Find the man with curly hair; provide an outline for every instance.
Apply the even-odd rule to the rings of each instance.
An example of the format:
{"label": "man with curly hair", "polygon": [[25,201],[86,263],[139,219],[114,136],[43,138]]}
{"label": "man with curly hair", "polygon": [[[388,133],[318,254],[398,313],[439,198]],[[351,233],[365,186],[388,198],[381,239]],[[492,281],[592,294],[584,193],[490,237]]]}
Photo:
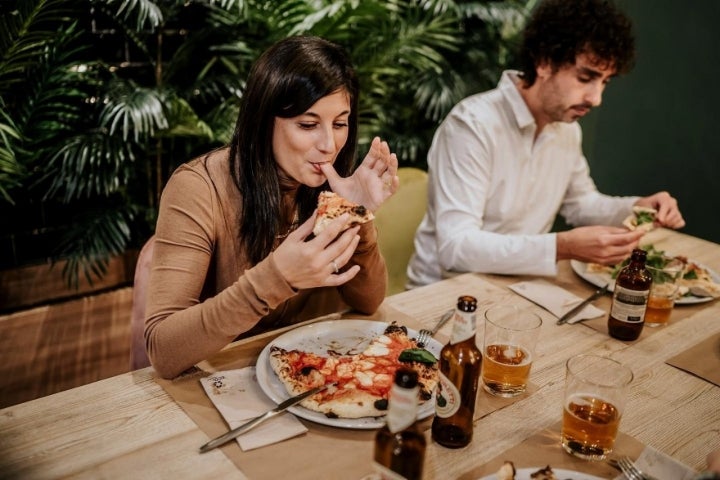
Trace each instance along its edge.
{"label": "man with curly hair", "polygon": [[[429,186],[427,212],[415,235],[415,252],[408,268],[409,288],[441,280],[444,271],[542,275],[556,275],[558,260],[570,259],[614,265],[630,255],[643,233],[620,227],[635,205],[657,209],[656,225],[680,229],[685,223],[674,198],[664,191],[647,197],[612,197],[599,192],[589,174],[589,166],[582,152],[581,128],[576,121],[601,103],[602,94],[611,78],[629,71],[634,63],[634,38],[630,20],[608,0],[545,0],[536,7],[526,25],[520,54],[521,71],[505,71],[496,89],[468,97],[455,106],[436,131],[428,157]],[[558,212],[574,229],[556,233],[549,233]]]}

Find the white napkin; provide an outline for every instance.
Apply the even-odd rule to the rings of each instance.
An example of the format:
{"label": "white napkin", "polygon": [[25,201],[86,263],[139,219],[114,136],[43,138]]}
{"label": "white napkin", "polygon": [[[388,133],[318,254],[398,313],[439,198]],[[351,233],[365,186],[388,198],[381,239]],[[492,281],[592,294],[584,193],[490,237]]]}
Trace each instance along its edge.
{"label": "white napkin", "polygon": [[[642,471],[659,479],[686,480],[690,480],[697,474],[693,469],[673,458],[651,447],[647,446],[634,463]],[[614,479],[617,480],[625,480],[625,476],[621,474]]]}
{"label": "white napkin", "polygon": [[[206,393],[227,423],[231,429],[235,428],[275,407],[275,403],[267,397],[258,384],[254,366],[240,369],[218,372],[208,377],[200,378],[201,383]],[[286,412],[263,423],[236,439],[242,450],[247,451],[281,441],[307,432],[307,428],[292,414]]]}
{"label": "white napkin", "polygon": [[[538,279],[534,280],[521,282],[509,285],[510,289],[544,308],[554,315],[559,318],[584,300],[562,288],[552,284],[544,280]],[[605,314],[604,311],[590,304],[588,304],[580,311],[571,317],[567,322],[571,324],[581,320],[595,318]]]}

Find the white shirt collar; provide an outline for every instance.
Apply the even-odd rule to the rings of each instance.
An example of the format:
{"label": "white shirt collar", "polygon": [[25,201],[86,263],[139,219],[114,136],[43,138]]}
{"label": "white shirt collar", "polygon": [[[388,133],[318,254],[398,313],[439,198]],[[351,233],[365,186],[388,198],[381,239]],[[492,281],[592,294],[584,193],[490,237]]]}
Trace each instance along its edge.
{"label": "white shirt collar", "polygon": [[536,126],[535,120],[526,103],[519,91],[518,82],[520,83],[519,72],[514,70],[505,70],[502,74],[498,87],[506,100],[514,116],[518,126],[521,129],[532,126]]}

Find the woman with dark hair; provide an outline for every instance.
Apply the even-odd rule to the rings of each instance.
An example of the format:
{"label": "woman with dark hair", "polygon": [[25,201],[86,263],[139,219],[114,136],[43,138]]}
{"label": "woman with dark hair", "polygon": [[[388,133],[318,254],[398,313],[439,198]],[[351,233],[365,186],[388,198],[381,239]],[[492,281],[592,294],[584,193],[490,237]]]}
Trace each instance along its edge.
{"label": "woman with dark hair", "polygon": [[384,298],[387,276],[373,221],[347,229],[348,214],[336,218],[321,234],[311,236],[319,192],[329,190],[374,212],[398,189],[397,159],[386,143],[375,137],[363,162],[353,171],[357,141],[358,81],[348,56],[340,47],[317,37],[298,36],[282,40],[264,52],[251,69],[231,145],[186,163],[174,172],[163,192],[158,218],[144,334],[148,353],[155,370],[164,378],[174,377],[226,346],[230,341],[348,308],[368,314],[376,310]]}

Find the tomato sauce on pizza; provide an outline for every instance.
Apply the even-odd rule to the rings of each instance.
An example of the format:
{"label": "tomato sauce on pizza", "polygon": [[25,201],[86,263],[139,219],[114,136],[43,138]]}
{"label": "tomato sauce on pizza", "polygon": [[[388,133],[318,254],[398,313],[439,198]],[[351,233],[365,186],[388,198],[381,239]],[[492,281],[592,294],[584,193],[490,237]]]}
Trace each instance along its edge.
{"label": "tomato sauce on pizza", "polygon": [[387,398],[392,385],[395,372],[400,366],[406,366],[418,371],[420,379],[419,402],[431,399],[437,382],[438,370],[436,358],[434,362],[406,361],[401,360],[403,352],[419,349],[415,340],[408,337],[406,328],[391,323],[383,334],[373,339],[361,354],[345,355],[330,351],[327,356],[296,350],[286,350],[276,346],[271,347],[270,361],[274,371],[291,395],[296,395],[314,387],[334,382],[336,385],[302,402],[303,407],[323,413],[330,417],[353,418],[384,415],[387,407]]}

